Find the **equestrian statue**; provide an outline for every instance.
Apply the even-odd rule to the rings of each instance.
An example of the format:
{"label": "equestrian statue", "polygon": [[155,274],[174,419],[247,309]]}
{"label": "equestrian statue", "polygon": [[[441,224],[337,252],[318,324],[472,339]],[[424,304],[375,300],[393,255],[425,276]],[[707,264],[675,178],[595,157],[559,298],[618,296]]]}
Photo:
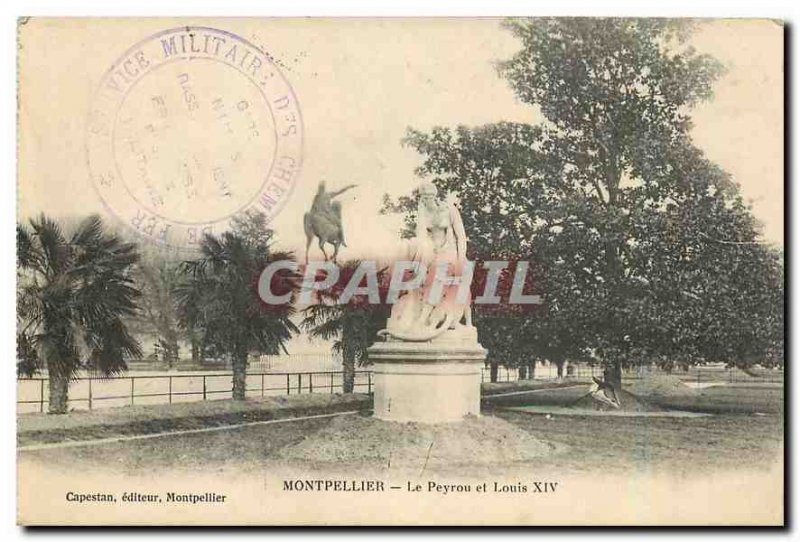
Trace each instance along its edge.
{"label": "equestrian statue", "polygon": [[352,184],[334,192],[326,192],[325,181],[321,181],[310,211],[304,214],[304,228],[307,240],[306,249],[306,264],[308,260],[309,248],[314,237],[318,238],[318,245],[323,254],[326,262],[329,256],[325,250],[325,244],[331,244],[334,248],[332,259],[335,263],[340,246],[347,246],[345,241],[342,223],[341,208],[341,203],[333,199],[357,185]]}

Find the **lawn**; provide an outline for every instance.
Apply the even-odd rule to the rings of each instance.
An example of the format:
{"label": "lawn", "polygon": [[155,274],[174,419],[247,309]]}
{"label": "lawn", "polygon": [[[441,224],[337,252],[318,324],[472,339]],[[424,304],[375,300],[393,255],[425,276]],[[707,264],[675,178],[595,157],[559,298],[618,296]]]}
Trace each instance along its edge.
{"label": "lawn", "polygon": [[728,414],[694,418],[632,418],[589,416],[551,416],[505,411],[497,414],[525,430],[545,437],[548,441],[568,445],[568,453],[543,458],[538,464],[538,468],[571,471],[603,471],[639,469],[666,469],[687,474],[704,473],[716,469],[771,467],[783,452],[783,417],[775,414],[763,416],[740,414]]}
{"label": "lawn", "polygon": [[[494,398],[486,406],[485,415],[499,417],[539,440],[551,444],[555,452],[523,464],[483,464],[480,469],[499,472],[535,468],[537,473],[606,472],[668,469],[672,472],[705,474],[715,469],[768,468],[781,458],[783,450],[783,394],[781,388],[724,387],[662,395],[652,394],[648,399],[668,408],[712,412],[710,416],[687,418],[632,418],[574,415],[566,416],[538,414],[509,410],[503,407],[523,404],[566,405],[585,392],[577,387]],[[317,420],[246,427],[203,434],[178,435],[92,446],[21,452],[21,460],[63,465],[71,468],[82,462],[107,466],[118,472],[141,473],[161,470],[255,472],[280,468],[310,469],[307,463],[293,465],[282,457],[284,447],[295,446],[330,426],[331,420]],[[349,471],[362,472],[366,466],[381,471],[385,466],[332,462],[313,465],[316,473]],[[354,438],[353,446],[372,444]],[[448,466],[437,467],[442,472],[448,472]]]}

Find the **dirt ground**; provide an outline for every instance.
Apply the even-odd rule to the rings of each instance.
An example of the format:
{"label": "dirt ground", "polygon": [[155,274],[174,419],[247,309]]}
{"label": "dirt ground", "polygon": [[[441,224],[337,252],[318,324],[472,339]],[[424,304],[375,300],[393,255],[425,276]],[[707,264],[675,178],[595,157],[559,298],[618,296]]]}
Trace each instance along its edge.
{"label": "dirt ground", "polygon": [[[783,390],[779,388],[745,388],[725,387],[648,397],[670,408],[710,412],[711,416],[684,418],[572,416],[549,415],[508,410],[503,407],[524,404],[566,404],[582,391],[571,388],[498,398],[485,409],[483,423],[498,420],[497,426],[512,426],[519,431],[518,441],[506,444],[512,448],[529,443],[546,444],[553,452],[524,458],[504,458],[499,453],[493,460],[482,461],[470,472],[501,472],[511,469],[535,469],[537,473],[617,472],[666,469],[689,476],[719,469],[768,469],[781,459],[783,451]],[[161,470],[198,472],[261,472],[278,469],[310,469],[309,458],[286,452],[310,439],[314,442],[337,440],[332,435],[347,432],[347,443],[363,449],[380,449],[390,433],[378,430],[365,431],[364,421],[355,414],[337,418],[335,425],[328,419],[255,426],[194,435],[179,435],[99,445],[19,452],[20,461],[40,462],[72,468],[84,462],[120,473],[156,473]],[[315,472],[364,472],[365,463],[358,454],[345,455],[334,462],[314,463]],[[459,467],[446,461],[438,461],[427,467],[438,473],[457,472]],[[477,453],[492,455],[492,446],[479,449]],[[470,433],[471,441],[480,440],[480,436]],[[374,469],[390,468],[375,463]],[[334,444],[340,448],[343,440]]]}
{"label": "dirt ground", "polygon": [[252,399],[242,402],[231,400],[112,408],[73,412],[67,415],[28,414],[18,417],[17,436],[18,445],[23,446],[70,441],[79,441],[161,433],[169,431],[201,430],[206,428],[227,426],[245,423],[348,411],[367,410],[371,408],[371,399],[365,394],[307,394],[294,396],[272,397]]}
{"label": "dirt ground", "polygon": [[316,433],[307,435],[298,443],[280,450],[279,458],[303,463],[311,461],[333,464],[358,464],[373,467],[398,465],[425,468],[464,465],[472,466],[513,463],[535,460],[559,452],[553,444],[537,438],[533,432],[520,431],[519,427],[497,416],[471,416],[460,422],[436,424],[408,423],[382,421],[367,415],[355,416],[340,416]]}

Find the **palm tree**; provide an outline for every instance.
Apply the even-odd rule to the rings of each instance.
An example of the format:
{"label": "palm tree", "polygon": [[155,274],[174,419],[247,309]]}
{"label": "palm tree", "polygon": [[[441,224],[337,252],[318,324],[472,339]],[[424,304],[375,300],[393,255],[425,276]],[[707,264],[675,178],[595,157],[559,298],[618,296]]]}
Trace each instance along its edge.
{"label": "palm tree", "polygon": [[82,368],[97,370],[109,375],[126,369],[125,358],[142,356],[139,344],[129,333],[125,321],[137,313],[136,301],[141,293],[135,288],[131,275],[132,267],[139,258],[134,244],[125,242],[117,235],[105,232],[100,216],[93,215],[82,221],[71,236],[66,236],[56,221],[42,214],[38,219],[32,219],[29,226],[17,225],[17,255],[18,277],[17,330],[19,372],[29,376],[43,369],[47,370],[49,381],[49,413],[63,413],[67,411],[69,381]]}
{"label": "palm tree", "polygon": [[139,318],[133,329],[156,339],[159,353],[170,370],[179,360],[179,341],[181,336],[177,321],[174,295],[177,284],[181,277],[179,271],[177,261],[160,250],[153,248],[142,250],[140,263],[136,266],[135,280],[142,294],[139,304],[141,309]]}
{"label": "palm tree", "polygon": [[[364,295],[355,295],[346,303],[340,305],[339,300],[350,278],[361,262],[352,260],[340,266],[340,281],[331,288],[316,292],[317,298],[316,303],[304,309],[301,327],[313,337],[325,340],[334,340],[333,351],[342,355],[343,365],[343,393],[352,393],[354,388],[355,368],[357,364],[362,366],[368,363],[367,348],[375,342],[378,331],[386,327],[386,323],[390,309],[384,304],[370,304]],[[379,283],[383,283],[383,273],[379,273]]]}
{"label": "palm tree", "polygon": [[[178,317],[182,327],[198,335],[202,344],[215,351],[228,355],[232,361],[233,377],[232,389],[234,400],[245,400],[248,353],[255,351],[265,354],[278,354],[281,350],[286,351],[285,344],[298,329],[291,320],[294,310],[292,303],[270,306],[263,305],[257,295],[258,276],[270,262],[294,259],[290,252],[271,251],[267,242],[258,242],[234,229],[219,236],[206,235],[201,242],[201,255],[199,259],[184,262],[181,268],[184,278],[177,288]],[[296,291],[296,277],[284,277],[283,287]],[[271,238],[271,232],[265,230],[265,239]]]}

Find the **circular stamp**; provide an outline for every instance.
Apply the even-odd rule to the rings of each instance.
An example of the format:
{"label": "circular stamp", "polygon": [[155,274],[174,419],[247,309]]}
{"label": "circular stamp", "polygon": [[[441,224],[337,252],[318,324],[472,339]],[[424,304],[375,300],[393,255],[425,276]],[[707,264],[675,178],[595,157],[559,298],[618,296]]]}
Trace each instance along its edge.
{"label": "circular stamp", "polygon": [[189,26],[162,31],[130,47],[106,72],[95,93],[89,113],[86,137],[87,162],[92,182],[107,209],[143,237],[154,242],[182,248],[196,246],[206,233],[220,233],[236,215],[258,210],[271,219],[281,210],[294,188],[302,161],[303,139],[302,115],[292,88],[270,57],[257,47],[237,35],[213,28]]}

